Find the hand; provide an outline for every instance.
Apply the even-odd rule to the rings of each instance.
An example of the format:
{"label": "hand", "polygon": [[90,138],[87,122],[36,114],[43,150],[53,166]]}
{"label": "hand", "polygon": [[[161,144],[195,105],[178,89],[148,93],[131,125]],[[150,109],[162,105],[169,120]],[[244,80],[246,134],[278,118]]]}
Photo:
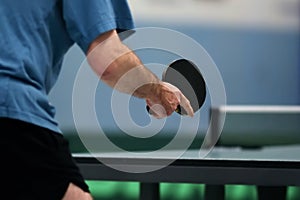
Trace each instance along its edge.
{"label": "hand", "polygon": [[150,109],[149,111],[154,117],[159,118],[163,118],[169,116],[176,110],[178,105],[180,105],[186,112],[190,117],[193,117],[194,113],[193,109],[191,106],[189,101],[182,93],[178,88],[171,84],[166,82],[161,82],[157,90],[154,95],[149,98],[146,99],[146,102]]}

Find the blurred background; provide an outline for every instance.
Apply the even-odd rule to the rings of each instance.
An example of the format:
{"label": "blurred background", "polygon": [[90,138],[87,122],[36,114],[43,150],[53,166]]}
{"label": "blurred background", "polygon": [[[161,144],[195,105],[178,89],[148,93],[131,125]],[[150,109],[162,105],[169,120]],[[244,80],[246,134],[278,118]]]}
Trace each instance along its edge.
{"label": "blurred background", "polygon": [[[227,97],[227,104],[232,105],[300,105],[300,0],[141,0],[129,0],[135,22],[137,28],[148,27],[162,27],[178,31],[192,38],[205,48],[217,66],[223,78]],[[84,55],[75,44],[66,55],[60,77],[50,95],[50,99],[57,109],[56,117],[62,129],[70,140],[70,144],[74,152],[86,151],[77,136],[72,114],[72,90],[77,71],[84,60]],[[99,82],[96,95],[96,112],[101,126],[110,139],[125,149],[132,150],[139,150],[143,148],[160,148],[169,141],[178,126],[179,117],[175,114],[168,119],[161,135],[145,141],[135,138],[131,138],[121,131],[112,116],[110,102],[112,90]],[[300,143],[299,116],[291,121],[299,125],[290,133],[283,132],[272,136],[272,132],[266,132],[267,137],[263,137],[254,133],[249,133],[251,139],[246,141],[240,140],[234,141],[235,136],[231,136],[228,145],[242,145],[246,146],[273,145],[292,143]],[[145,126],[151,121],[145,110],[145,102],[134,98],[130,102],[130,113],[134,122],[141,126]],[[201,110],[203,117],[200,124],[199,132],[190,148],[199,148],[209,122],[209,99]],[[203,186],[188,185],[182,185],[183,190],[177,190],[178,194],[173,195],[163,192],[164,199],[175,199],[183,194],[189,193],[190,197],[185,199],[201,198]],[[228,193],[233,195],[227,199],[256,199],[256,194],[252,187],[241,186],[228,186],[232,191]],[[164,64],[170,63],[170,58],[155,51],[149,51],[137,52],[144,63],[157,62]],[[122,183],[109,182],[114,189],[110,193],[116,195],[119,187],[121,196],[117,199],[135,199],[136,189],[130,194],[124,194],[118,185]],[[92,135],[97,133],[97,128],[86,118],[86,133]],[[289,199],[298,199],[300,193],[296,187],[289,187]],[[289,127],[288,119],[280,126]],[[128,183],[128,187],[134,187],[134,183]],[[145,127],[144,131],[152,131]],[[107,199],[113,198],[107,194]],[[95,187],[102,187],[98,183]],[[164,189],[172,185],[165,185]]]}
{"label": "blurred background", "polygon": [[[299,0],[198,0],[145,0],[141,1],[135,0],[129,0],[137,28],[148,27],[160,27],[178,31],[190,37],[200,44],[212,58],[221,74],[224,82],[227,98],[227,104],[232,105],[300,105],[300,36]],[[76,132],[72,112],[72,91],[76,74],[85,57],[78,46],[74,45],[66,55],[60,77],[50,95],[50,99],[57,109],[56,117],[60,124],[62,130],[67,134]],[[121,131],[112,114],[111,103],[112,90],[102,83],[99,83],[95,96],[96,100],[96,110],[99,123],[106,134],[119,136]],[[133,124],[124,128],[134,130],[138,126],[144,127],[143,132],[152,132],[155,128],[146,127],[151,121],[146,111],[144,101],[136,98],[130,98],[129,109]],[[165,65],[169,64],[173,58],[160,51],[145,49],[137,53],[144,63],[159,63]],[[201,119],[197,136],[202,137],[206,132],[209,121],[210,100],[209,95],[201,111]],[[178,129],[180,117],[175,113],[167,120],[161,135],[166,136],[165,132],[171,134]],[[88,117],[83,123],[87,133],[97,133],[97,128]],[[126,106],[124,99],[120,98],[118,102]],[[297,135],[293,135],[294,141],[300,141]],[[280,140],[283,138],[273,138],[272,142]],[[156,71],[155,67],[149,69]],[[87,88],[91,86],[85,83]],[[157,75],[161,77],[160,71]]]}

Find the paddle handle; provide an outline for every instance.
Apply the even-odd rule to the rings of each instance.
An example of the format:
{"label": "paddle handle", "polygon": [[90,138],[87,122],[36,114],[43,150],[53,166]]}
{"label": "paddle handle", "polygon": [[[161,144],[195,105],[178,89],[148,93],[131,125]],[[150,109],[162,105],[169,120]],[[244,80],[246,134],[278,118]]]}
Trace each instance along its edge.
{"label": "paddle handle", "polygon": [[[182,106],[178,105],[175,111],[177,113],[181,115],[182,115],[181,111],[181,107]],[[150,108],[147,104],[146,108],[148,113],[151,114],[150,112]]]}

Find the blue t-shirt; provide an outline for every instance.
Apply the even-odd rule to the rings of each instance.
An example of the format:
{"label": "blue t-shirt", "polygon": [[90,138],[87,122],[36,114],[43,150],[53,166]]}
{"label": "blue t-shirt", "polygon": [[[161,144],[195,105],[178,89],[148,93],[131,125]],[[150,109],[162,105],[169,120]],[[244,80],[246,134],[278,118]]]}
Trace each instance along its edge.
{"label": "blue t-shirt", "polygon": [[116,29],[120,31],[133,28],[133,22],[128,3],[124,0],[24,0],[20,1],[16,0],[0,0],[0,17],[1,21],[0,26],[0,117],[7,117],[21,120],[41,126],[57,132],[61,132],[55,119],[55,108],[48,102],[48,94],[55,83],[58,77],[61,68],[64,55],[74,43],[78,44],[85,53],[89,45],[97,36],[109,30]]}

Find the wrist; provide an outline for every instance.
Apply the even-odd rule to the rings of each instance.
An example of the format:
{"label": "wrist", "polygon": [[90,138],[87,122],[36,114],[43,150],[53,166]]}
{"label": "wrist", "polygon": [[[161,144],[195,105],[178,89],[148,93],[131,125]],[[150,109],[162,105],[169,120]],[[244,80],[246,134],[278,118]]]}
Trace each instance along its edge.
{"label": "wrist", "polygon": [[158,97],[161,89],[161,84],[158,82],[154,82],[152,83],[148,83],[141,86],[134,91],[133,96],[134,96],[145,99],[154,99]]}

